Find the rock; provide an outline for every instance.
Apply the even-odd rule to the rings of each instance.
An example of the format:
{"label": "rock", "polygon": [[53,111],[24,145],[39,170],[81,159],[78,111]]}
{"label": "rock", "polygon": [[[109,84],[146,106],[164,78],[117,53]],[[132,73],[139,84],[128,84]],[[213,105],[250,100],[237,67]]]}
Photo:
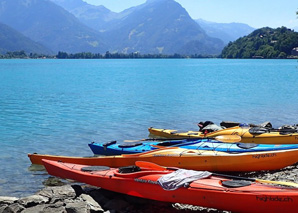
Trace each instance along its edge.
{"label": "rock", "polygon": [[89,206],[91,211],[94,212],[104,212],[104,211],[100,205],[89,195],[85,194],[81,194],[79,198],[80,198]]}
{"label": "rock", "polygon": [[26,208],[21,205],[17,203],[14,203],[6,207],[3,211],[3,213],[11,213],[9,212],[15,213],[19,213],[25,209]]}
{"label": "rock", "polygon": [[70,186],[72,185],[63,185],[65,186],[61,186],[47,187],[37,193],[37,194],[51,199],[50,202],[51,203],[55,203],[60,200],[60,201],[66,199],[73,199],[76,197],[76,193],[74,189]]}
{"label": "rock", "polygon": [[60,206],[58,207],[54,205],[42,204],[43,205],[39,205],[25,209],[25,210],[21,212],[24,213],[52,213],[56,212],[57,213],[67,213],[67,212],[64,206]]}
{"label": "rock", "polygon": [[74,184],[76,185],[71,185],[71,186],[74,190],[76,194],[76,198],[77,197],[84,193],[84,191],[80,185]]}
{"label": "rock", "polygon": [[68,203],[65,207],[65,208],[67,212],[68,213],[90,213],[90,209],[87,204],[83,201],[76,201],[72,203]]}
{"label": "rock", "polygon": [[64,206],[57,207],[49,205],[47,205],[43,210],[43,212],[41,213],[67,213],[67,212]]}
{"label": "rock", "polygon": [[29,196],[24,198],[19,199],[17,202],[21,205],[25,207],[30,207],[45,203],[46,203],[50,200],[48,199],[50,198],[39,195],[31,195],[33,196]]}
{"label": "rock", "polygon": [[84,192],[85,190],[86,194],[88,194],[98,203],[100,204],[98,205],[103,205],[109,201],[109,199],[104,195],[103,190],[99,189],[91,188],[84,188]]}
{"label": "rock", "polygon": [[61,181],[62,180],[56,177],[50,177],[44,181],[43,182],[44,185],[47,186],[61,186],[66,185],[66,183]]}
{"label": "rock", "polygon": [[32,207],[26,208],[26,209],[21,212],[23,213],[34,213],[32,212],[37,213],[42,213],[44,212],[45,204],[39,204],[41,205],[37,205]]}
{"label": "rock", "polygon": [[0,196],[0,206],[3,204],[11,204],[17,201],[19,198],[15,197],[12,197]]}
{"label": "rock", "polygon": [[[4,204],[0,205],[0,213],[5,213],[5,211],[4,211],[7,206],[8,208],[8,205],[7,204]],[[9,213],[11,212],[6,212]]]}

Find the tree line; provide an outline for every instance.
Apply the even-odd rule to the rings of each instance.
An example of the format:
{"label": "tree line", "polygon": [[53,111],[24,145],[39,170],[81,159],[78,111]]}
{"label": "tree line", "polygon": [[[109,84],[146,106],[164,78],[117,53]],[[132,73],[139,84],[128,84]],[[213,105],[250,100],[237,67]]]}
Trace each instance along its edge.
{"label": "tree line", "polygon": [[23,50],[19,51],[9,51],[4,54],[0,54],[0,59],[15,59],[13,58],[22,59],[26,59],[30,58],[34,59],[43,58],[55,58],[55,56],[51,55],[40,54],[36,53],[32,53],[28,54]]}
{"label": "tree line", "polygon": [[23,59],[30,58],[34,59],[43,58],[67,59],[146,59],[146,58],[150,59],[177,58],[175,59],[182,58],[213,58],[217,56],[205,56],[196,54],[192,55],[187,55],[175,54],[171,55],[161,54],[149,54],[131,53],[127,54],[121,53],[111,53],[108,51],[104,54],[87,52],[75,53],[70,53],[59,51],[57,55],[48,55],[33,53],[28,54],[24,51],[23,50],[19,51],[16,51],[8,52],[5,54],[0,55],[0,59],[11,59],[16,58]]}
{"label": "tree line", "polygon": [[144,59],[149,58],[147,59],[162,58],[206,58],[217,57],[215,56],[205,56],[196,54],[192,55],[187,55],[175,54],[171,55],[161,54],[143,54],[137,53],[139,52],[124,54],[126,53],[121,53],[115,52],[117,53],[110,53],[108,50],[105,54],[86,52],[76,53],[72,54],[72,53],[69,54],[65,52],[60,52],[59,51],[55,58],[62,59]]}

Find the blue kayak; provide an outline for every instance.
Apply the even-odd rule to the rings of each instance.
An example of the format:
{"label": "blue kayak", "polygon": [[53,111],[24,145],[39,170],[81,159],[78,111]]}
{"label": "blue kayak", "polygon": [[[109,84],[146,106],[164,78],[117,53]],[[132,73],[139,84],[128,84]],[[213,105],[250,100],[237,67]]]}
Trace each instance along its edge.
{"label": "blue kayak", "polygon": [[298,144],[265,144],[243,143],[238,142],[236,143],[228,143],[220,142],[216,140],[208,139],[198,139],[196,140],[171,140],[160,142],[154,140],[150,141],[139,142],[133,143],[117,143],[117,141],[113,141],[106,143],[101,143],[103,144],[93,142],[88,144],[92,151],[96,155],[111,155],[132,154],[144,152],[164,147],[177,147],[191,149],[200,150],[215,151],[219,151],[233,153],[249,152],[264,151],[283,150],[292,149],[298,149]]}

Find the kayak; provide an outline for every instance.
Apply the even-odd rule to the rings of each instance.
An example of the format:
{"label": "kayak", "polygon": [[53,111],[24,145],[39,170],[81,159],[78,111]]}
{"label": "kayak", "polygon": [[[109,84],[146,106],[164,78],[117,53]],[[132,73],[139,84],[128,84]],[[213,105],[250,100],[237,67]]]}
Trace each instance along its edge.
{"label": "kayak", "polygon": [[71,163],[90,165],[101,165],[113,167],[120,167],[129,165],[133,165],[137,161],[147,161],[166,166],[197,170],[218,171],[244,172],[266,170],[277,170],[293,164],[298,161],[298,149],[284,150],[277,151],[257,152],[235,153],[231,153],[212,151],[193,150],[174,147],[164,148],[136,154],[119,155],[113,156],[91,157],[74,157],[50,155],[28,154],[32,164],[42,164],[42,159],[46,159]]}
{"label": "kayak", "polygon": [[177,147],[189,149],[201,150],[216,151],[233,153],[236,152],[245,152],[268,151],[277,150],[298,149],[298,144],[266,144],[244,143],[224,143],[216,140],[208,139],[198,139],[194,140],[170,140],[159,142],[152,140],[141,141],[137,142],[123,143],[117,143],[117,141],[113,141],[106,143],[96,143],[94,142],[87,144],[95,155],[112,155],[131,154],[144,152],[153,150],[164,147]]}
{"label": "kayak", "polygon": [[[248,178],[237,177],[237,179],[233,179],[233,176],[223,175],[206,172],[180,169],[176,170],[151,168],[150,166],[146,167],[146,162],[137,162],[136,165],[122,168],[112,168],[105,166],[93,166],[83,165],[47,160],[43,160],[43,164],[50,175],[66,179],[70,179],[112,191],[138,197],[173,203],[181,203],[206,207],[235,212],[272,212],[297,212],[298,198],[298,192],[297,188],[282,187],[259,183]],[[135,166],[140,164],[142,166]]]}
{"label": "kayak", "polygon": [[172,139],[183,139],[194,138],[215,137],[221,135],[238,135],[242,138],[241,142],[244,143],[270,144],[298,144],[298,134],[297,130],[287,130],[269,129],[258,127],[243,127],[237,126],[234,127],[223,129],[205,134],[203,132],[197,131],[178,132],[177,130],[165,129],[159,129],[151,127],[147,130],[151,133],[150,134],[155,136]]}

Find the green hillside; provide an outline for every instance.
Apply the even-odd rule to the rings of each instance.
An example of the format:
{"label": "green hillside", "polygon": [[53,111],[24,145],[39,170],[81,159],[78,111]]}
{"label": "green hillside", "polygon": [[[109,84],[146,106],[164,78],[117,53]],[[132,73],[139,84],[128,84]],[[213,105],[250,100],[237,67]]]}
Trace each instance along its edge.
{"label": "green hillside", "polygon": [[20,33],[15,30],[4,24],[0,23],[0,54],[3,54],[9,51],[20,51],[22,50],[27,53],[35,53],[52,54],[53,52],[44,46],[38,43],[33,41],[27,37],[26,37]]}
{"label": "green hillside", "polygon": [[230,42],[223,50],[221,56],[223,58],[265,58],[269,59],[274,58],[286,58],[291,55],[292,48],[298,47],[298,33],[284,27],[274,29],[267,27],[260,29],[256,30],[247,36],[240,38],[233,42]]}

